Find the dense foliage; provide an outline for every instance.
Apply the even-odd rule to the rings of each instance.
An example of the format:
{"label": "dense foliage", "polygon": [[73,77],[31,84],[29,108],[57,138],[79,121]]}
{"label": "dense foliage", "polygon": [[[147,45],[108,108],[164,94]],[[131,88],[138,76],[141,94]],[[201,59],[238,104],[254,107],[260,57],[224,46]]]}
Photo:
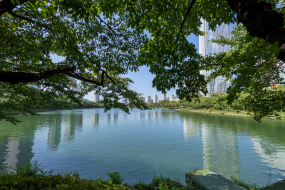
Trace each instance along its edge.
{"label": "dense foliage", "polygon": [[[127,112],[130,108],[137,107],[141,109],[148,109],[147,105],[139,99],[139,94],[129,89],[132,79],[121,77],[129,71],[138,71],[140,66],[145,65],[150,66],[150,72],[154,74],[153,87],[164,94],[171,88],[177,88],[177,94],[180,99],[192,100],[199,97],[199,93],[207,94],[206,84],[209,79],[200,74],[200,70],[215,70],[211,77],[223,75],[233,80],[232,86],[228,91],[227,104],[231,105],[242,92],[251,94],[246,102],[251,106],[258,120],[276,110],[282,109],[285,97],[283,91],[273,91],[263,90],[271,83],[276,83],[280,78],[279,73],[283,72],[283,63],[285,59],[284,20],[284,4],[283,0],[179,0],[171,0],[157,1],[152,0],[138,1],[112,0],[108,1],[82,0],[69,1],[65,0],[29,0],[0,0],[0,38],[1,42],[0,57],[0,119],[6,119],[15,123],[15,119],[9,116],[6,111],[16,110],[22,113],[34,113],[29,110],[30,104],[42,106],[50,104],[60,107],[64,107],[64,103],[59,98],[66,97],[79,104],[82,96],[93,90],[103,96],[105,111],[115,106]],[[214,30],[216,25],[233,23],[237,21],[239,25],[235,30],[231,39],[222,39],[218,42],[231,45],[233,49],[226,53],[222,53],[204,58],[199,55],[195,46],[186,39],[190,34],[204,35],[199,29],[202,18],[209,22],[209,28]],[[81,80],[82,92],[72,90],[76,85],[73,79]],[[56,63],[51,59],[51,55],[57,55],[63,57],[63,61]],[[131,104],[126,105],[118,101],[122,98],[127,98]],[[41,90],[37,92],[26,84],[35,86]]]}

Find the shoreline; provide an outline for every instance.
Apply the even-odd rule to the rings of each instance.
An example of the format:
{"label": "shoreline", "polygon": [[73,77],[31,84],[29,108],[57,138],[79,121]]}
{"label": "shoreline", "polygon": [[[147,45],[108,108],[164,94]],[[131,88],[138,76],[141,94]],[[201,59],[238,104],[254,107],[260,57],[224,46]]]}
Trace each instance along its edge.
{"label": "shoreline", "polygon": [[[250,114],[246,114],[240,113],[242,114],[230,112],[225,112],[209,111],[198,110],[184,109],[178,109],[178,111],[184,111],[197,112],[213,114],[229,115],[242,116],[248,117],[252,117],[254,116]],[[265,117],[263,118],[271,119],[275,119],[284,120],[284,118],[279,118],[272,116],[267,116],[269,117]]]}

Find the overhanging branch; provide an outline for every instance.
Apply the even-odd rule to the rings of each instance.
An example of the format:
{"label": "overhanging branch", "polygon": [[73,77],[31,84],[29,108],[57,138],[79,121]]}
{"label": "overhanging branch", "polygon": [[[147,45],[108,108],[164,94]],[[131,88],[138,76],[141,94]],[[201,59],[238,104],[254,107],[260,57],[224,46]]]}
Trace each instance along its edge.
{"label": "overhanging branch", "polygon": [[64,73],[77,70],[76,69],[75,65],[71,67],[58,68],[51,70],[49,70],[41,72],[20,72],[4,71],[0,71],[0,81],[3,82],[8,82],[13,85],[21,82],[24,83],[34,82],[51,77],[55,75],[60,73]]}
{"label": "overhanging branch", "polygon": [[237,13],[237,23],[241,22],[246,28],[250,36],[256,36],[263,39],[268,42],[272,44],[278,41],[279,45],[280,52],[277,58],[285,62],[285,30],[283,27],[284,17],[283,19],[283,14],[277,12],[277,11],[273,10],[270,3],[267,3],[261,0],[227,0],[229,7]]}

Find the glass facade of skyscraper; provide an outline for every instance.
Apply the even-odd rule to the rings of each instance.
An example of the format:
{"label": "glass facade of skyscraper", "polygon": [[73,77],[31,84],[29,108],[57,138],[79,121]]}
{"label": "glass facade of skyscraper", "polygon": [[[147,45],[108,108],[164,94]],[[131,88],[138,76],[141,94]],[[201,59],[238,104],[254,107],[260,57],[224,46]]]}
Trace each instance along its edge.
{"label": "glass facade of skyscraper", "polygon": [[[230,37],[230,30],[229,25],[223,23],[222,25],[218,26],[217,26],[215,31],[213,31],[209,29],[209,25],[206,21],[202,19],[201,21],[202,23],[200,30],[206,32],[207,34],[203,36],[199,36],[199,53],[203,56],[210,55],[216,53],[228,51],[231,47],[227,45],[223,46],[216,43],[211,42],[212,39],[218,39],[220,35],[221,36]],[[208,94],[206,95],[208,96],[213,93],[225,93],[227,89],[230,85],[230,81],[228,81],[224,82],[225,78],[226,77],[220,76],[216,78],[211,80],[207,85]],[[210,75],[212,71],[201,70],[200,73],[206,76],[206,77]]]}

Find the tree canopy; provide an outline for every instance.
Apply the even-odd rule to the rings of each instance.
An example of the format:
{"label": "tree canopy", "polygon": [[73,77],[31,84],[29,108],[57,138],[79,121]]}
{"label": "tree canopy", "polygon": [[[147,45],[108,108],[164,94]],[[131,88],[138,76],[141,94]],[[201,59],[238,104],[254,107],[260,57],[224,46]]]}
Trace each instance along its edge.
{"label": "tree canopy", "polygon": [[[92,90],[96,91],[103,96],[106,111],[112,107],[117,107],[127,112],[129,108],[136,107],[147,110],[147,105],[139,99],[139,93],[129,90],[129,86],[132,80],[121,76],[129,71],[138,71],[139,67],[145,65],[150,67],[150,72],[154,74],[153,87],[164,93],[171,88],[177,87],[177,96],[181,99],[191,100],[199,97],[199,92],[207,93],[206,84],[209,79],[200,74],[200,69],[215,70],[211,77],[222,75],[234,80],[228,91],[228,103],[231,104],[243,90],[251,94],[249,103],[257,107],[254,111],[257,121],[274,109],[279,109],[284,103],[285,96],[281,92],[264,90],[267,85],[280,79],[280,74],[285,57],[284,24],[284,0],[166,0],[162,1],[148,0],[127,1],[123,0],[38,0],[0,0],[0,37],[1,41],[0,62],[0,92],[1,96],[0,113],[0,118],[15,122],[5,111],[17,110],[23,113],[32,112],[28,109],[30,104],[47,105],[52,103],[60,108],[64,104],[56,99],[64,96],[80,104],[79,98]],[[217,25],[235,23],[239,23],[231,39],[220,38],[219,43],[232,45],[232,51],[202,58],[193,44],[186,39],[190,34],[203,35],[199,28],[201,24],[201,18],[205,19],[209,24],[210,29],[214,30]],[[84,89],[82,93],[72,91],[70,87],[75,86],[73,78],[80,80]],[[64,61],[56,63],[52,61],[51,55],[58,55],[64,57]],[[120,98],[126,98],[131,102],[128,106],[118,102]],[[39,90],[27,86],[36,85]]]}

